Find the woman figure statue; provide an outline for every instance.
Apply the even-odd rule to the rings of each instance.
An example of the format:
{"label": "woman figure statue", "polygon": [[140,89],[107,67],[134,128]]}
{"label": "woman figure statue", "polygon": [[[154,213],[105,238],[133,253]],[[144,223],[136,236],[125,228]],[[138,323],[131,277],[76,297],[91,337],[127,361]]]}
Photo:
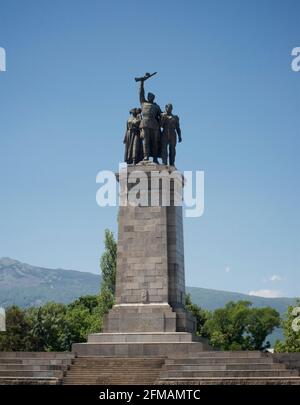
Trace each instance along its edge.
{"label": "woman figure statue", "polygon": [[129,164],[136,164],[143,159],[143,149],[142,140],[140,136],[141,108],[134,108],[130,110],[130,116],[128,120],[127,119],[127,124],[126,131],[123,143],[125,144],[125,150],[124,161]]}

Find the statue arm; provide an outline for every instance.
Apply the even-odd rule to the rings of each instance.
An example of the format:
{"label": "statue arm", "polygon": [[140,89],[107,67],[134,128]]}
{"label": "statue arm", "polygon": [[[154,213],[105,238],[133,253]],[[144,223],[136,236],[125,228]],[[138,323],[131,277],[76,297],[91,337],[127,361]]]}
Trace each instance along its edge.
{"label": "statue arm", "polygon": [[159,123],[160,123],[160,127],[162,127],[163,128],[165,121],[163,113],[161,113]]}
{"label": "statue arm", "polygon": [[158,108],[157,109],[157,120],[160,126],[161,128],[162,126],[163,114],[161,110],[159,105],[156,104]]}
{"label": "statue arm", "polygon": [[140,83],[140,88],[139,92],[140,102],[142,104],[146,101],[145,96],[144,84],[144,80],[143,79]]}
{"label": "statue arm", "polygon": [[125,145],[127,138],[128,127],[128,123],[127,121],[125,133],[124,137],[123,142]]}

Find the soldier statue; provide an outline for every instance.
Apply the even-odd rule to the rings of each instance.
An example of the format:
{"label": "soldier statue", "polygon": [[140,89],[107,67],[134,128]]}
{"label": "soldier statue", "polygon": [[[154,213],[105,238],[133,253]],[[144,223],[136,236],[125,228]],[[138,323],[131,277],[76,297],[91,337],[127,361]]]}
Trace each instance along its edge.
{"label": "soldier statue", "polygon": [[140,108],[134,108],[130,110],[130,116],[127,121],[126,130],[123,142],[125,145],[125,150],[124,161],[129,164],[135,164],[139,162],[143,159],[143,149],[142,140],[140,136],[141,110]]}
{"label": "soldier statue", "polygon": [[149,160],[149,156],[153,156],[153,162],[158,164],[158,158],[160,154],[160,117],[162,112],[158,104],[154,103],[155,95],[149,92],[147,96],[147,99],[145,98],[144,81],[153,75],[147,74],[141,78],[136,78],[136,81],[140,81],[140,89],[139,93],[142,112],[142,119],[140,125],[141,132],[141,136],[143,140],[143,150],[144,160]]}
{"label": "soldier statue", "polygon": [[169,157],[169,165],[174,167],[175,161],[176,149],[177,137],[178,135],[178,140],[179,144],[182,141],[180,125],[179,124],[179,118],[177,115],[173,115],[172,112],[173,108],[172,104],[167,104],[165,107],[165,112],[161,116],[161,126],[163,130],[161,140],[161,145],[162,163],[166,165],[168,164],[168,155]]}

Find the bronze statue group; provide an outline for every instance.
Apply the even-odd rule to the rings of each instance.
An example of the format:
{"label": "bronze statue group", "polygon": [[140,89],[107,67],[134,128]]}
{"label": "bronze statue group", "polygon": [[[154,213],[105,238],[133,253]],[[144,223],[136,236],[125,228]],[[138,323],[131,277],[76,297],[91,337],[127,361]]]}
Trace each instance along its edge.
{"label": "bronze statue group", "polygon": [[158,104],[154,103],[155,98],[154,94],[149,92],[145,99],[144,81],[153,75],[147,74],[144,77],[135,79],[141,83],[139,92],[141,108],[134,108],[130,110],[130,116],[128,120],[124,139],[125,149],[124,161],[130,164],[136,164],[142,161],[149,161],[151,156],[153,159],[153,163],[159,163],[158,158],[162,158],[162,163],[166,165],[174,166],[175,162],[177,136],[180,143],[181,141],[181,131],[179,123],[179,117],[172,113],[173,108],[172,104],[167,104],[163,113]]}

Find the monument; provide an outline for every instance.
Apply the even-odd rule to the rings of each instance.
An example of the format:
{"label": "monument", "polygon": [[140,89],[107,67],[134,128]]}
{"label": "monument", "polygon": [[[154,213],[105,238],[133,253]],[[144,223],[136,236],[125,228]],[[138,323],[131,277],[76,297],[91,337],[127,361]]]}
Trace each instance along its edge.
{"label": "monument", "polygon": [[[140,99],[141,109],[135,108],[131,110],[132,117],[128,121],[124,141],[127,166],[116,175],[127,203],[119,207],[116,285],[115,304],[104,319],[103,332],[90,335],[87,343],[73,345],[73,351],[80,355],[164,355],[171,350],[189,351],[190,345],[195,342],[197,350],[203,350],[207,342],[194,336],[195,322],[193,317],[185,308],[185,279],[182,208],[182,193],[184,178],[175,168],[176,135],[181,142],[181,134],[178,117],[172,114],[172,107],[169,103],[164,114],[154,101],[155,95],[150,93],[145,97],[144,82],[153,75],[147,74],[143,77],[135,79],[140,83]],[[128,203],[128,196],[139,184],[138,194],[140,198],[134,203]],[[159,164],[158,159],[162,155],[164,164]],[[167,164],[168,146],[170,166]],[[143,159],[139,153],[143,149]]]}

